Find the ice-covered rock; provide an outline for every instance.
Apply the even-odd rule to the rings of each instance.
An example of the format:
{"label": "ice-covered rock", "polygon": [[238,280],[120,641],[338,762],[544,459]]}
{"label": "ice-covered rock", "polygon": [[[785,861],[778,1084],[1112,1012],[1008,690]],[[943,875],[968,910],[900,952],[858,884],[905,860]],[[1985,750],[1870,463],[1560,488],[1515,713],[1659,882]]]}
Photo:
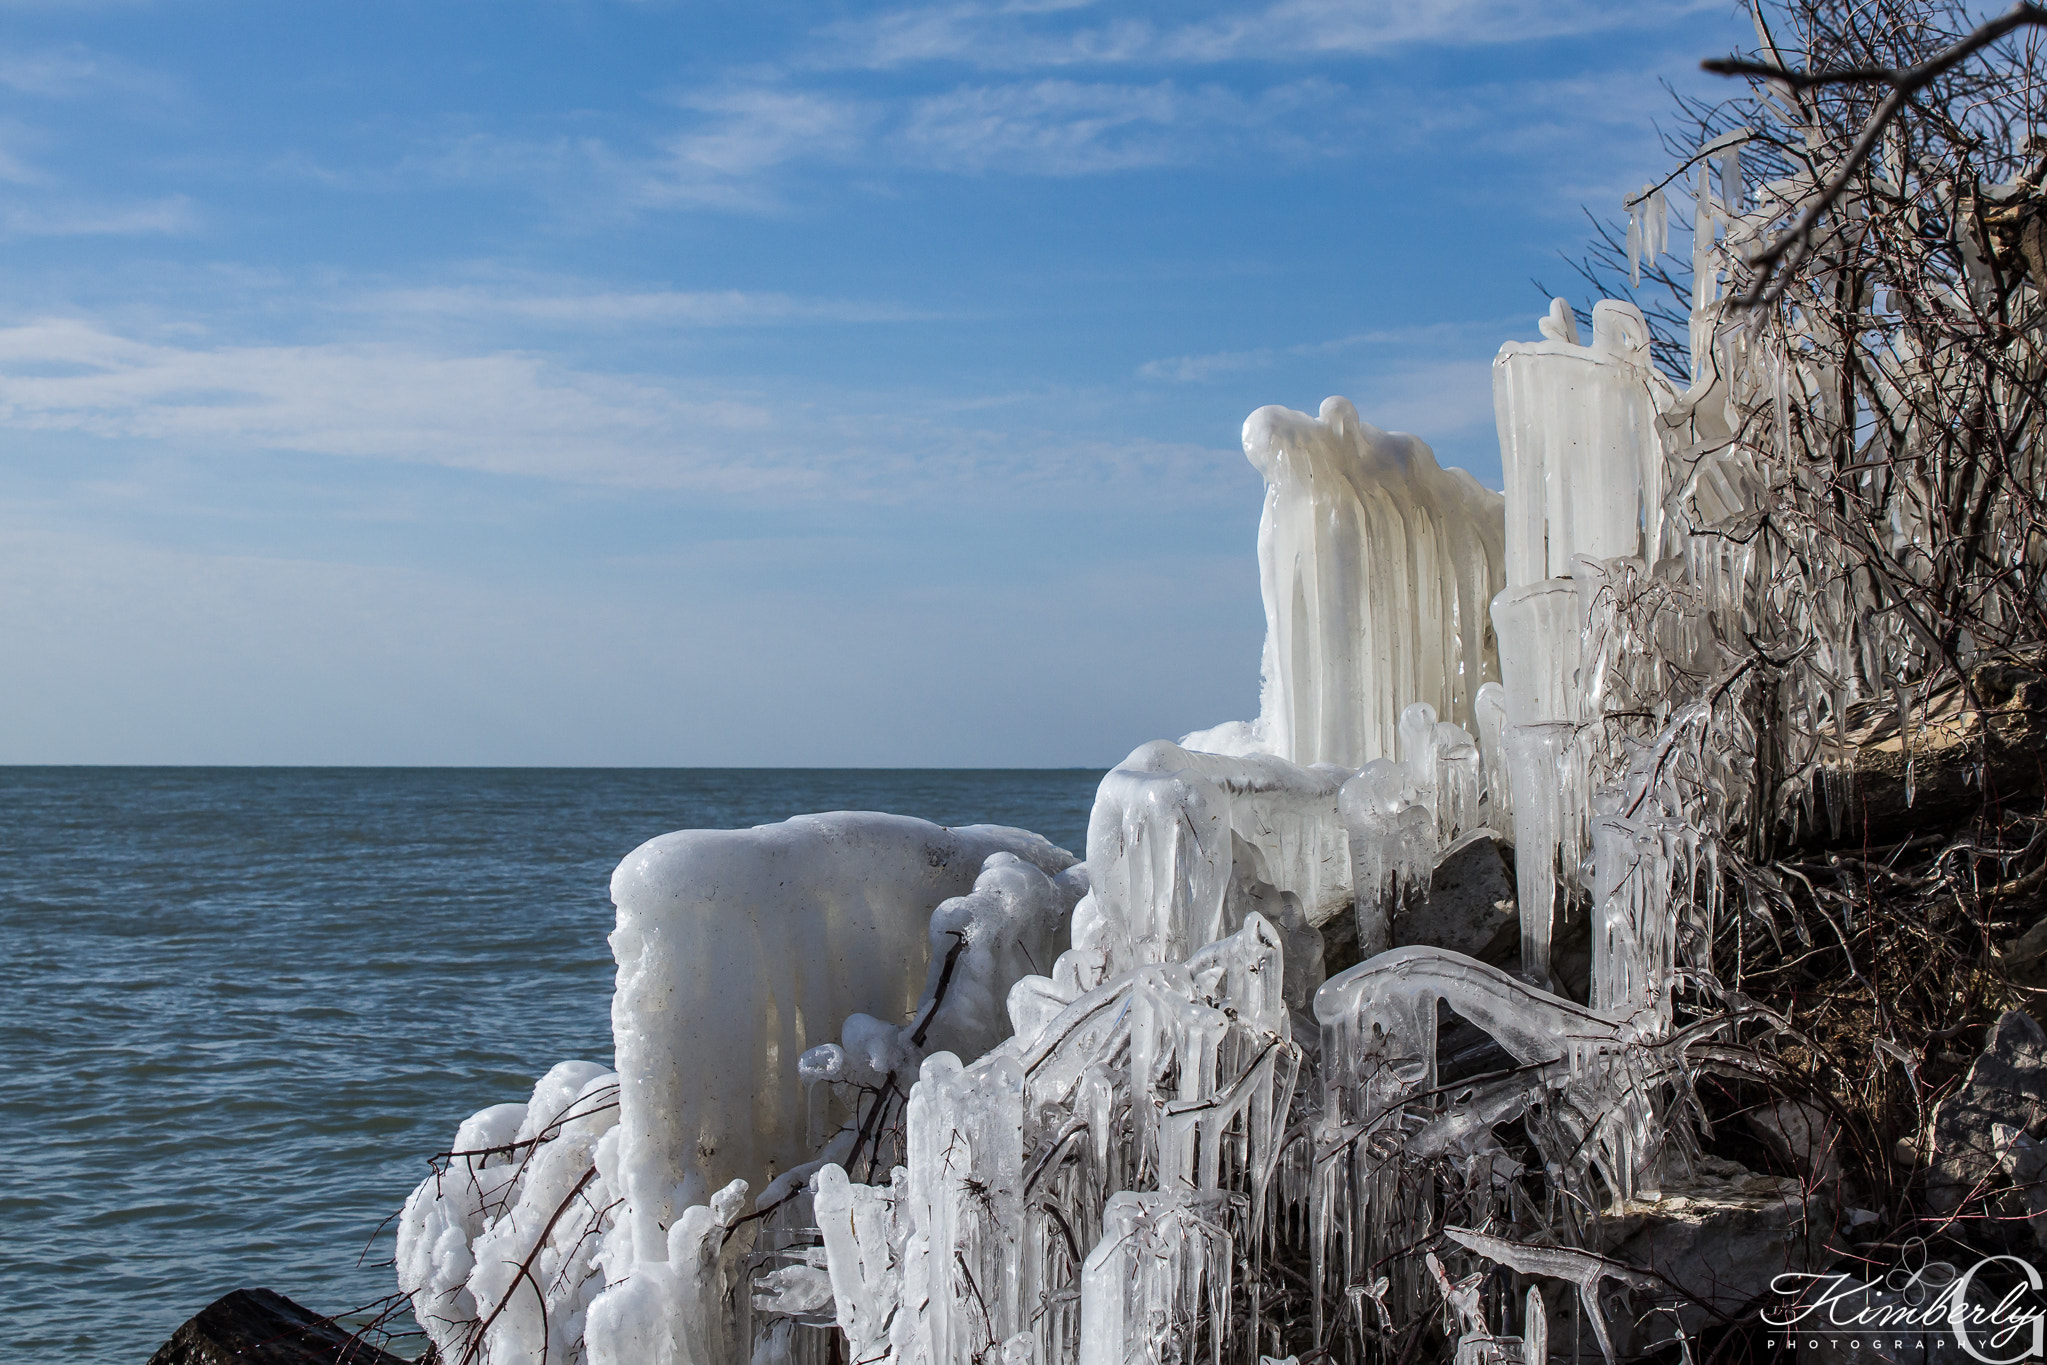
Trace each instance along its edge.
{"label": "ice-covered rock", "polygon": [[[1317,417],[1266,407],[1245,423],[1244,450],[1268,483],[1258,551],[1267,625],[1260,719],[1139,746],[1100,783],[1083,863],[1020,831],[848,814],[666,836],[629,855],[614,878],[617,1077],[556,1069],[530,1101],[473,1118],[444,1177],[407,1206],[400,1272],[418,1307],[494,1365],[827,1365],[1091,1365],[1385,1355],[1445,1302],[1458,1314],[1460,1361],[1540,1358],[1548,1322],[1540,1297],[1510,1300],[1488,1263],[1569,1282],[1608,1352],[1605,1285],[1651,1293],[1654,1271],[1699,1281],[1671,1321],[1735,1301],[1725,1260],[1782,1265],[1815,1219],[1776,1182],[1699,1184],[1659,1201],[1666,1169],[1685,1169],[1697,1049],[1733,1017],[1685,1018],[1678,989],[1710,991],[1719,836],[1748,815],[1745,765],[1696,691],[1732,628],[1755,623],[1757,575],[1775,570],[1668,520],[1670,499],[1737,521],[1764,486],[1708,463],[1673,494],[1667,440],[1719,421],[1706,390],[1677,398],[1649,364],[1641,315],[1609,302],[1582,347],[1567,307],[1542,320],[1543,341],[1504,349],[1494,374],[1509,488],[1504,500],[1333,398]],[[1552,929],[1564,908],[1587,947],[1583,1004],[1551,990]],[[559,1117],[611,1088],[610,1114]],[[539,1269],[553,1287],[518,1295]]]}
{"label": "ice-covered rock", "polygon": [[816,1043],[832,1040],[851,1014],[898,1021],[909,1016],[931,972],[931,914],[941,901],[971,892],[990,854],[1010,853],[1047,874],[1061,873],[1075,860],[1037,834],[990,825],[948,829],[900,815],[841,813],[805,816],[748,830],[691,830],[660,836],[626,856],[611,880],[619,917],[610,941],[619,967],[612,1014],[621,1091],[619,1168],[637,1260],[663,1260],[668,1229],[683,1210],[736,1178],[758,1190],[780,1171],[815,1156],[796,1059]]}

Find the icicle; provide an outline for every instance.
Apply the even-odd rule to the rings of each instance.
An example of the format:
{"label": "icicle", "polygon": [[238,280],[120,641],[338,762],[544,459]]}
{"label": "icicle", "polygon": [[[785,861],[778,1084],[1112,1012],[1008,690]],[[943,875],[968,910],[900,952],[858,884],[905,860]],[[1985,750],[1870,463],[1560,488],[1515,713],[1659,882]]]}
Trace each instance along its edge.
{"label": "icicle", "polygon": [[[1630,197],[1625,204],[1628,215],[1628,224],[1626,234],[1626,253],[1631,287],[1640,285],[1640,267],[1643,253],[1644,237],[1644,207],[1639,197]],[[1645,185],[1644,193],[1649,189]]]}
{"label": "icicle", "polygon": [[1462,727],[1446,721],[1435,724],[1433,739],[1433,763],[1436,792],[1436,823],[1438,847],[1447,847],[1459,834],[1479,826],[1482,771],[1479,749],[1472,736]]}
{"label": "icicle", "polygon": [[1403,709],[1399,723],[1400,757],[1407,799],[1428,812],[1432,822],[1439,820],[1436,739],[1437,716],[1434,708],[1425,702],[1417,702]]}
{"label": "icicle", "polygon": [[1504,732],[1507,720],[1503,686],[1497,682],[1491,682],[1480,688],[1474,707],[1479,729],[1479,742],[1488,808],[1485,822],[1504,842],[1513,843],[1512,794],[1504,743]]}
{"label": "icicle", "polygon": [[1549,954],[1560,864],[1568,870],[1572,843],[1566,831],[1577,821],[1567,767],[1577,728],[1565,722],[1508,726],[1506,733],[1507,758],[1513,787],[1517,837],[1516,863],[1521,939],[1521,969],[1523,977],[1546,989],[1549,979]]}
{"label": "icicle", "polygon": [[1741,143],[1735,142],[1721,151],[1718,157],[1720,193],[1721,199],[1730,215],[1742,213],[1746,205],[1746,196],[1741,167]]}

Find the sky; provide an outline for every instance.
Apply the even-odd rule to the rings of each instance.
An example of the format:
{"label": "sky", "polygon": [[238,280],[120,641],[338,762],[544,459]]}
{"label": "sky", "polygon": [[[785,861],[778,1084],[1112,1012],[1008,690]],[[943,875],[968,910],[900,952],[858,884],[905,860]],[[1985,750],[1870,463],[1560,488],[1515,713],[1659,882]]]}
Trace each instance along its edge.
{"label": "sky", "polygon": [[1263,623],[1254,550],[1262,487],[1238,446],[1244,416],[1269,402],[1310,411],[1332,393],[1498,486],[1488,365],[1503,340],[1534,338],[1547,287],[1578,296],[1565,259],[1625,194],[1666,169],[1656,135],[1676,89],[1712,93],[1696,63],[1742,44],[1747,22],[1722,0],[1307,0],[877,4],[704,0],[0,0],[0,763],[760,766],[1108,766],[1141,742],[1255,714]]}

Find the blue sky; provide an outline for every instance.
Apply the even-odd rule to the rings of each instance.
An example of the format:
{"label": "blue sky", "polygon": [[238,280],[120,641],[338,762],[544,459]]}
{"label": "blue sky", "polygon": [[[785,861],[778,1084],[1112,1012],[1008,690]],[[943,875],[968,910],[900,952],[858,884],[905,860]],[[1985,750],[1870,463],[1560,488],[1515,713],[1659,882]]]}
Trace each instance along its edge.
{"label": "blue sky", "polygon": [[1660,172],[1661,80],[1710,91],[1695,65],[1746,37],[1730,5],[1590,0],[1283,0],[1245,4],[944,3],[926,6],[584,0],[0,3],[0,762],[796,765],[1107,765],[1141,741],[1255,713],[1261,623],[1254,552],[1261,485],[1236,446],[1242,418],[1266,402],[1311,410],[1330,393],[1495,483],[1488,363],[1502,340],[1535,336],[1536,277],[1564,289],[1585,219]]}

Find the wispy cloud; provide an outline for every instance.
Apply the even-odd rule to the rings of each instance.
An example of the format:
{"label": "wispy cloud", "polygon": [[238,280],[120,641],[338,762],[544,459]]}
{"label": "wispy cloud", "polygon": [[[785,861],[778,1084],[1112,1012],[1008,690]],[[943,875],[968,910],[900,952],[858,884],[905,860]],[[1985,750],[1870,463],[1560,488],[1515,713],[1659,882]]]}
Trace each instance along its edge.
{"label": "wispy cloud", "polygon": [[1433,324],[1363,331],[1325,340],[1278,347],[1264,347],[1186,355],[1150,360],[1137,367],[1138,377],[1162,382],[1199,383],[1221,375],[1266,369],[1289,361],[1374,347],[1398,348],[1406,353],[1439,353],[1447,349],[1466,349],[1506,335],[1507,319],[1491,319],[1477,322]]}
{"label": "wispy cloud", "polygon": [[[1355,125],[1340,115],[1344,91],[1329,81],[1311,77],[1245,94],[1212,84],[1188,89],[1170,81],[1142,85],[1077,82],[1063,79],[961,88],[915,101],[895,143],[907,162],[943,171],[1081,175],[1197,162],[1249,145],[1265,155],[1330,150],[1346,141]],[[1315,117],[1290,126],[1290,120],[1304,113]]]}
{"label": "wispy cloud", "polygon": [[17,237],[120,236],[182,234],[197,229],[201,219],[190,199],[180,193],[141,203],[121,204],[84,203],[59,199],[39,200],[0,207],[0,235]]}
{"label": "wispy cloud", "polygon": [[664,140],[657,158],[643,167],[635,190],[642,203],[761,208],[774,202],[761,185],[766,174],[793,162],[849,159],[864,143],[881,111],[867,101],[811,90],[758,86],[692,92],[678,97],[676,102],[700,118],[691,126]]}
{"label": "wispy cloud", "polygon": [[1317,75],[1240,90],[1220,84],[1090,82],[1060,78],[972,84],[881,100],[778,85],[728,88],[675,97],[689,124],[636,150],[597,138],[522,140],[467,133],[409,161],[406,168],[447,179],[542,186],[572,214],[664,208],[703,208],[741,212],[780,212],[790,207],[805,174],[820,166],[884,173],[899,170],[1062,177],[1211,162],[1227,157],[1302,158],[1355,151],[1366,130],[1355,92]]}
{"label": "wispy cloud", "polygon": [[160,75],[77,43],[49,49],[0,51],[0,88],[22,96],[53,99],[66,99],[117,92],[162,98],[171,95],[175,86]]}
{"label": "wispy cloud", "polygon": [[432,463],[493,473],[597,483],[667,486],[759,482],[763,470],[722,470],[702,457],[723,436],[760,432],[774,423],[768,408],[742,399],[689,396],[658,384],[568,370],[518,352],[448,357],[392,344],[198,347],[136,340],[79,320],[48,320],[0,329],[0,422],[17,427],[79,431],[93,435]]}
{"label": "wispy cloud", "polygon": [[[1187,502],[1228,495],[1239,463],[1233,452],[1155,439],[1075,440],[1070,430],[1037,428],[1016,399],[984,411],[912,392],[784,392],[765,382],[706,382],[593,372],[522,352],[453,354],[388,342],[294,346],[211,346],[135,338],[83,318],[40,320],[0,329],[0,429],[73,432],[108,439],[161,443],[193,452],[284,450],[329,456],[429,464],[495,475],[613,488],[685,490],[745,500],[844,499],[901,503],[939,495],[952,502],[1041,498],[1057,505],[1088,497],[1157,498],[1160,488]],[[1038,409],[1065,409],[1058,396],[1034,395]]]}
{"label": "wispy cloud", "polygon": [[644,290],[634,291],[567,289],[531,291],[513,287],[464,285],[384,289],[351,298],[344,306],[351,310],[384,315],[403,313],[452,318],[525,321],[565,327],[613,328],[651,325],[717,328],[810,323],[863,323],[929,320],[939,315],[884,302],[800,297],[781,292]]}
{"label": "wispy cloud", "polygon": [[1495,419],[1492,392],[1491,356],[1416,363],[1398,362],[1365,370],[1351,387],[1351,395],[1364,419],[1387,430],[1409,430],[1430,441],[1491,429]]}
{"label": "wispy cloud", "polygon": [[1651,29],[1681,15],[1714,6],[1714,0],[1435,0],[1279,0],[1261,7],[1222,9],[1208,15],[1161,20],[1097,17],[1092,6],[959,3],[905,8],[826,26],[809,58],[814,65],[886,69],[941,61],[997,71],[1136,63],[1168,65],[1291,59],[1306,55],[1373,55],[1422,46],[1458,48],[1530,41],[1618,29]]}

